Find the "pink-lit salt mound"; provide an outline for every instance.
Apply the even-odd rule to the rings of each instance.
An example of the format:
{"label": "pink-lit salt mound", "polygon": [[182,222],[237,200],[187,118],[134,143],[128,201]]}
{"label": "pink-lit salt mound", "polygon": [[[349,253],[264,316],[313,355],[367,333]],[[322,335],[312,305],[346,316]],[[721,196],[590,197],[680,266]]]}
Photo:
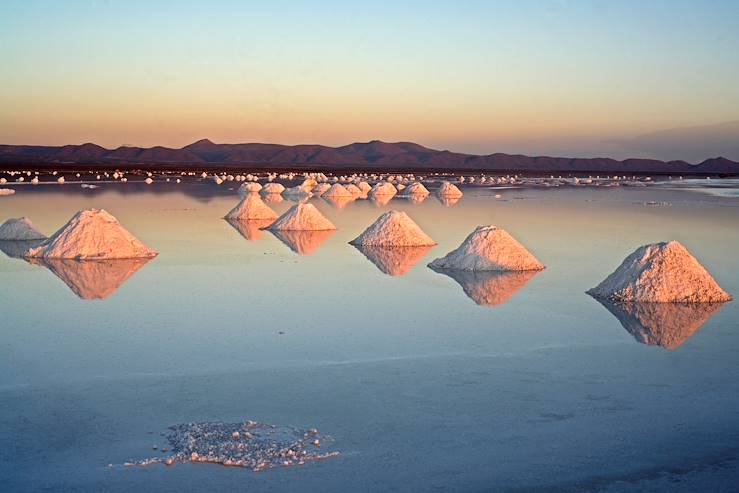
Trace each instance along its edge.
{"label": "pink-lit salt mound", "polygon": [[278,216],[272,209],[267,206],[258,194],[253,192],[246,194],[242,200],[225,216],[225,219],[246,220],[275,220]]}
{"label": "pink-lit salt mound", "polygon": [[722,289],[700,263],[688,251],[683,245],[676,241],[669,241],[641,246],[625,259],[617,269],[596,287],[588,291],[592,297],[615,301],[701,303],[725,302],[733,298]]}
{"label": "pink-lit salt mound", "polygon": [[90,260],[140,258],[150,258],[156,256],[157,252],[148,248],[128,231],[120,225],[117,219],[103,209],[90,209],[77,212],[69,222],[40,245],[26,252],[26,257]]}
{"label": "pink-lit salt mound", "polygon": [[393,210],[383,214],[359,236],[350,242],[350,244],[357,245],[389,247],[432,246],[437,244],[434,240],[427,235],[405,212]]}
{"label": "pink-lit salt mound", "polygon": [[436,269],[447,269],[469,271],[520,271],[541,270],[545,267],[522,245],[504,230],[495,226],[489,225],[487,226],[478,226],[463,242],[458,248],[449,253],[444,257],[434,260],[429,266]]}
{"label": "pink-lit salt mound", "polygon": [[274,231],[278,230],[297,231],[308,231],[335,230],[336,228],[313,204],[307,203],[300,203],[292,207],[275,221],[268,229]]}

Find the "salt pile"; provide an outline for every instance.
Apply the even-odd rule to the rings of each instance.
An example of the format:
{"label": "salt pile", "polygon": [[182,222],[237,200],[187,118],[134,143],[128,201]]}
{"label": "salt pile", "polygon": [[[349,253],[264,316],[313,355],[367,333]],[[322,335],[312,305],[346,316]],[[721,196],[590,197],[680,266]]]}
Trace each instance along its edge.
{"label": "salt pile", "polygon": [[645,245],[639,248],[625,259],[617,269],[596,287],[586,292],[593,297],[615,301],[707,303],[730,301],[732,297],[719,286],[711,276],[683,245],[676,241],[671,241]]}
{"label": "salt pile", "polygon": [[47,268],[61,280],[80,298],[86,300],[105,299],[118,290],[120,286],[148,262],[150,258],[115,259],[111,260],[86,260],[80,261],[72,259],[40,259],[30,258],[30,262]]}
{"label": "salt pile", "polygon": [[238,192],[240,196],[244,197],[250,193],[259,192],[262,190],[262,186],[258,183],[254,182],[245,182],[239,187]]}
{"label": "salt pile", "polygon": [[370,190],[369,195],[373,197],[376,196],[386,195],[391,197],[397,194],[397,190],[395,186],[391,183],[387,182],[379,182]]}
{"label": "salt pile", "polygon": [[9,257],[14,258],[23,258],[23,257],[27,251],[40,245],[45,240],[0,240],[0,250]]}
{"label": "salt pile", "polygon": [[402,276],[408,273],[417,263],[417,262],[431,250],[432,246],[421,246],[399,247],[390,248],[378,246],[358,245],[354,245],[361,253],[383,273],[392,276]]}
{"label": "salt pile", "polygon": [[45,240],[47,237],[39,231],[36,228],[29,219],[25,217],[19,218],[12,218],[5,221],[0,227],[0,240],[12,241]]}
{"label": "salt pile", "polygon": [[277,214],[264,203],[259,195],[255,193],[248,193],[225,217],[225,219],[250,220],[273,220],[277,218]]}
{"label": "salt pile", "polygon": [[426,246],[432,246],[438,244],[424,232],[405,212],[392,210],[383,214],[359,236],[350,242],[352,245],[361,245],[391,247]]}
{"label": "salt pile", "polygon": [[363,195],[367,195],[371,191],[372,187],[370,184],[365,181],[359,181],[356,185],[361,191]]}
{"label": "salt pile", "polygon": [[261,190],[261,194],[281,194],[285,189],[284,185],[277,183],[267,183]]}
{"label": "salt pile", "polygon": [[338,183],[334,183],[336,184],[331,185],[329,189],[322,194],[322,198],[353,198],[354,195],[342,185]]}
{"label": "salt pile", "polygon": [[418,182],[414,182],[402,191],[401,196],[405,197],[418,196],[426,196],[430,194],[428,190],[422,183]]}
{"label": "salt pile", "polygon": [[263,199],[265,203],[280,203],[284,201],[284,200],[281,194],[271,193],[263,195]]}
{"label": "salt pile", "polygon": [[599,299],[598,301],[614,315],[625,329],[640,343],[650,345],[657,345],[669,350],[673,350],[680,346],[704,325],[724,304],[718,303],[662,303],[640,302],[614,302]]}
{"label": "salt pile", "polygon": [[331,236],[335,233],[335,230],[273,230],[270,232],[291,250],[301,256],[307,256],[311,255]]}
{"label": "salt pile", "polygon": [[296,230],[300,231],[305,230],[311,231],[316,230],[335,230],[336,228],[328,219],[324,217],[313,204],[305,203],[301,203],[292,207],[275,221],[269,228],[271,230]]}
{"label": "salt pile", "polygon": [[256,472],[277,467],[287,467],[337,456],[339,452],[326,450],[326,446],[332,441],[330,437],[321,436],[317,429],[301,429],[288,426],[277,426],[249,421],[241,423],[206,422],[181,424],[170,428],[171,432],[167,437],[172,455],[164,455],[126,463],[125,466],[146,466],[154,464],[197,463],[207,463],[248,468]]}
{"label": "salt pile", "polygon": [[489,225],[487,226],[478,226],[463,242],[458,248],[449,253],[444,257],[434,260],[429,266],[438,269],[449,269],[471,271],[517,271],[540,270],[545,267],[522,245],[504,230],[495,226]]}
{"label": "salt pile", "polygon": [[311,190],[314,195],[321,196],[332,187],[332,186],[327,183],[321,183],[317,185]]}
{"label": "salt pile", "polygon": [[539,271],[534,270],[524,271],[472,271],[440,269],[430,266],[435,272],[445,275],[453,279],[460,285],[467,296],[478,305],[485,306],[493,306],[500,305],[506,302],[529,282]]}
{"label": "salt pile", "polygon": [[78,212],[69,222],[39,246],[27,252],[26,257],[82,259],[148,258],[156,256],[157,252],[149,249],[129,232],[120,225],[116,218],[103,209],[91,209]]}
{"label": "salt pile", "polygon": [[453,184],[445,180],[441,185],[437,192],[438,196],[451,197],[460,197],[464,194],[460,189]]}

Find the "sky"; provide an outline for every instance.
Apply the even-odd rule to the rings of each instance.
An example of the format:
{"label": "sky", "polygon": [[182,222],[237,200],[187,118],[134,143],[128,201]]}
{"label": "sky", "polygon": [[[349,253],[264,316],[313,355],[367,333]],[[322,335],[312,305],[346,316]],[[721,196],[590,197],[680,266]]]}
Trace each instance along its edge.
{"label": "sky", "polygon": [[[713,129],[739,120],[739,1],[597,1],[340,1],[67,1],[3,0],[0,11],[0,143],[57,145],[92,141],[109,148],[125,145],[180,147],[203,137],[218,142],[255,142],[343,144],[367,140],[414,141],[431,147],[478,153],[507,152],[577,156],[665,157],[665,143],[649,148],[649,135],[676,128]],[[694,160],[711,151],[683,145],[682,155]],[[714,155],[725,151],[719,138]]]}

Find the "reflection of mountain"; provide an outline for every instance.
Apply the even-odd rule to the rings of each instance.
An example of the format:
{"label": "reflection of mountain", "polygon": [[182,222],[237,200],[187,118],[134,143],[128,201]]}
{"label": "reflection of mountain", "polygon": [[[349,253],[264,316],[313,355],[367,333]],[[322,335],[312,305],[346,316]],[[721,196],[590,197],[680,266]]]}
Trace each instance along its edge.
{"label": "reflection of mountain", "polygon": [[25,252],[30,249],[39,246],[44,240],[0,240],[0,250],[9,257],[16,258],[22,257]]}
{"label": "reflection of mountain", "polygon": [[226,221],[244,237],[247,241],[255,241],[259,239],[262,233],[261,229],[266,228],[275,221],[270,219],[262,220],[246,220],[226,219]]}
{"label": "reflection of mountain", "polygon": [[462,197],[442,196],[436,195],[437,200],[442,203],[445,207],[451,207],[455,205],[461,198]]}
{"label": "reflection of mountain", "polygon": [[342,209],[346,207],[350,203],[355,201],[357,199],[354,197],[328,197],[322,196],[322,199],[334,207],[338,209]]}
{"label": "reflection of mountain", "polygon": [[86,300],[99,299],[104,299],[112,294],[137,271],[148,262],[151,258],[99,260],[93,260],[79,261],[71,259],[35,259],[28,259],[33,264],[46,267],[64,282],[79,297]]}
{"label": "reflection of mountain", "polygon": [[353,245],[370,261],[381,271],[387,275],[396,276],[402,276],[408,273],[413,267],[432,247],[430,246],[406,247],[383,247],[360,245]]}
{"label": "reflection of mountain", "polygon": [[479,305],[491,306],[503,304],[525,285],[525,284],[540,271],[467,271],[446,269],[430,268],[436,272],[449,276],[460,284],[467,296]]}
{"label": "reflection of mountain", "polygon": [[596,299],[615,316],[626,330],[633,335],[639,343],[651,345],[658,345],[668,350],[673,350],[682,344],[696,332],[722,307],[723,303],[680,303],[614,302],[606,300]]}
{"label": "reflection of mountain", "polygon": [[312,255],[325,240],[336,232],[333,230],[270,230],[275,236],[293,251],[299,255]]}

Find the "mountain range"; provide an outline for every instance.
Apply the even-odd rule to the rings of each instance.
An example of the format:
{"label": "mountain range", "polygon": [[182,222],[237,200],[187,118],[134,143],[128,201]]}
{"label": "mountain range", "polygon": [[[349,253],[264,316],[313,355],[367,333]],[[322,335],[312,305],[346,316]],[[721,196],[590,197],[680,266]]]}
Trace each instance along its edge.
{"label": "mountain range", "polygon": [[130,168],[195,169],[236,169],[248,167],[256,169],[334,170],[433,171],[536,172],[648,173],[671,174],[739,174],[739,163],[721,157],[711,158],[695,164],[679,160],[673,161],[634,158],[621,161],[609,158],[575,158],[503,154],[475,155],[432,149],[410,142],[387,143],[378,140],[335,147],[319,145],[289,145],[254,143],[234,144],[215,144],[206,138],[178,149],[159,146],[148,148],[125,146],[110,150],[92,143],[58,146],[0,145],[0,163],[63,167],[77,165]]}

